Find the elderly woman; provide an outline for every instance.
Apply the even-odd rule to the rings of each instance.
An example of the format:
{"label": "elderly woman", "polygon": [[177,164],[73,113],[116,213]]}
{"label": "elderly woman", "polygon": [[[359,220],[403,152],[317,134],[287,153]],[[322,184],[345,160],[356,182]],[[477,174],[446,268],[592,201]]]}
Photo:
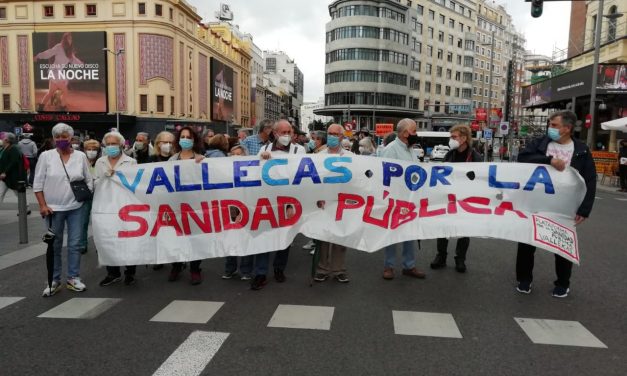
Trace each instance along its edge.
{"label": "elderly woman", "polygon": [[317,131],[313,133],[311,140],[307,143],[309,153],[317,153],[325,149],[326,149],[327,135],[325,131]]}
{"label": "elderly woman", "polygon": [[229,140],[225,135],[221,134],[217,134],[210,139],[207,144],[206,143],[207,148],[205,152],[205,157],[208,158],[222,157],[226,157],[229,150]]}
{"label": "elderly woman", "polygon": [[24,169],[22,153],[16,144],[17,139],[14,133],[4,133],[3,145],[0,154],[0,203],[2,202],[9,188],[17,195],[18,181],[26,181],[26,172]]}
{"label": "elderly woman", "polygon": [[[124,137],[119,132],[109,132],[103,137],[104,153],[105,155],[97,160],[95,170],[95,178],[96,180],[109,178],[114,175],[115,171],[126,166],[137,165],[137,161],[122,152],[125,141]],[[107,276],[100,282],[100,286],[107,286],[122,280],[120,266],[107,266]],[[136,266],[126,266],[124,282],[125,285],[132,285],[135,281]]]}
{"label": "elderly woman", "polygon": [[174,153],[175,136],[171,133],[167,131],[161,131],[156,137],[154,141],[155,145],[153,149],[153,153],[150,157],[149,162],[159,162],[168,161]]}
{"label": "elderly woman", "polygon": [[[169,161],[173,161],[191,159],[198,161],[203,159],[202,151],[201,140],[197,133],[190,127],[186,126],[181,129],[178,134],[177,140],[175,144],[177,148],[177,152],[170,157]],[[201,270],[200,268],[201,260],[190,261],[191,285],[199,285],[202,281]],[[184,265],[183,263],[178,262],[172,264],[172,268],[168,277],[168,281],[172,282],[178,280]]]}
{"label": "elderly woman", "polygon": [[[95,173],[95,165],[97,161],[101,154],[101,150],[100,143],[96,140],[91,139],[83,142],[83,149],[87,157],[89,164],[90,168],[90,172],[94,177]],[[88,248],[88,228],[90,220],[90,216],[92,205],[92,199],[84,202],[83,206],[84,212],[84,223],[81,238],[81,253],[86,253]]]}
{"label": "elderly woman", "polygon": [[84,153],[73,149],[71,143],[74,132],[72,127],[64,123],[59,123],[52,128],[52,134],[56,148],[42,153],[37,164],[33,186],[33,190],[38,201],[42,217],[47,217],[51,225],[51,229],[56,236],[53,243],[54,257],[54,268],[52,285],[44,289],[43,296],[52,296],[61,288],[63,234],[66,226],[68,235],[67,246],[67,275],[66,286],[69,290],[80,292],[86,290],[86,286],[81,280],[80,275],[81,243],[81,235],[84,223],[83,218],[84,214],[83,203],[77,200],[69,183],[83,180],[93,192],[93,180],[89,168],[89,163]]}
{"label": "elderly woman", "polygon": [[370,137],[365,137],[360,140],[359,141],[359,145],[358,149],[360,155],[372,155],[376,153],[376,149],[374,143]]}

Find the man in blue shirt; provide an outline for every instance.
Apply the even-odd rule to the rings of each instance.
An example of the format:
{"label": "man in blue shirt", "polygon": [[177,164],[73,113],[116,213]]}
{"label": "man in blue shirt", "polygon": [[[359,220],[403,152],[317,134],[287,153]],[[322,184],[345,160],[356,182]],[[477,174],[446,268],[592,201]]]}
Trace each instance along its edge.
{"label": "man in blue shirt", "polygon": [[240,143],[246,148],[248,155],[257,155],[261,149],[262,146],[266,144],[269,140],[272,133],[273,121],[268,119],[263,119],[258,126],[259,129],[257,134],[249,136]]}

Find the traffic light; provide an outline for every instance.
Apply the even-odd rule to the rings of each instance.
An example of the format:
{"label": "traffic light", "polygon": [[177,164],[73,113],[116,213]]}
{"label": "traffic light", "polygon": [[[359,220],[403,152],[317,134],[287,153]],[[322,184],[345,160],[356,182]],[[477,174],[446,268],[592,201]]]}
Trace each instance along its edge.
{"label": "traffic light", "polygon": [[541,16],[542,15],[543,7],[543,0],[531,0],[531,13],[532,17],[537,18]]}

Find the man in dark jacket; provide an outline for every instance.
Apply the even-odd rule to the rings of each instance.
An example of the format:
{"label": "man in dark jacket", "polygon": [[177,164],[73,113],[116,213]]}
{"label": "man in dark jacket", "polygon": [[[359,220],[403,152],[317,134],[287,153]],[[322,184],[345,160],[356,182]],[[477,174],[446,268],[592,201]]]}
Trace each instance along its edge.
{"label": "man in dark jacket", "polygon": [[26,177],[24,167],[23,156],[17,145],[17,140],[15,134],[11,133],[5,133],[3,143],[3,149],[0,158],[0,203],[2,202],[8,189],[13,190],[15,194],[18,187],[18,181],[25,181]]}
{"label": "man in dark jacket", "polygon": [[627,192],[627,140],[623,139],[620,144],[619,155],[618,157],[619,167],[620,187],[619,192]]}
{"label": "man in dark jacket", "polygon": [[[470,127],[466,125],[456,125],[450,129],[450,136],[449,145],[450,151],[444,156],[444,162],[483,162],[483,157],[472,148],[472,136]],[[462,237],[457,240],[455,262],[455,268],[457,272],[464,273],[466,269],[465,261],[470,239],[469,237]],[[437,238],[437,254],[434,260],[430,265],[432,269],[439,269],[446,266],[448,238]]]}
{"label": "man in dark jacket", "polygon": [[[549,164],[559,171],[564,171],[569,165],[577,170],[584,180],[586,185],[586,194],[576,213],[575,220],[575,225],[579,225],[589,216],[595,199],[596,183],[596,170],[589,148],[583,143],[571,136],[577,119],[575,114],[570,111],[560,111],[553,113],[550,117],[550,124],[547,131],[547,135],[530,142],[524,150],[519,153],[518,161],[525,163]],[[517,291],[527,294],[531,292],[532,274],[534,263],[535,247],[529,244],[519,243],[517,256],[516,271],[518,283]],[[569,284],[572,268],[572,263],[561,256],[555,255],[555,267],[557,278],[552,295],[559,298],[565,298],[569,292]]]}

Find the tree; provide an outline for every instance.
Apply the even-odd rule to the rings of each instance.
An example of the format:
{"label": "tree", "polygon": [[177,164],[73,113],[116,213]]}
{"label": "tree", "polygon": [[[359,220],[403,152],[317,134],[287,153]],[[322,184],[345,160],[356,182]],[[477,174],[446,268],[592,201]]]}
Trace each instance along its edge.
{"label": "tree", "polygon": [[325,130],[326,128],[325,124],[320,120],[314,120],[314,121],[309,123],[308,126],[308,130],[311,131]]}

